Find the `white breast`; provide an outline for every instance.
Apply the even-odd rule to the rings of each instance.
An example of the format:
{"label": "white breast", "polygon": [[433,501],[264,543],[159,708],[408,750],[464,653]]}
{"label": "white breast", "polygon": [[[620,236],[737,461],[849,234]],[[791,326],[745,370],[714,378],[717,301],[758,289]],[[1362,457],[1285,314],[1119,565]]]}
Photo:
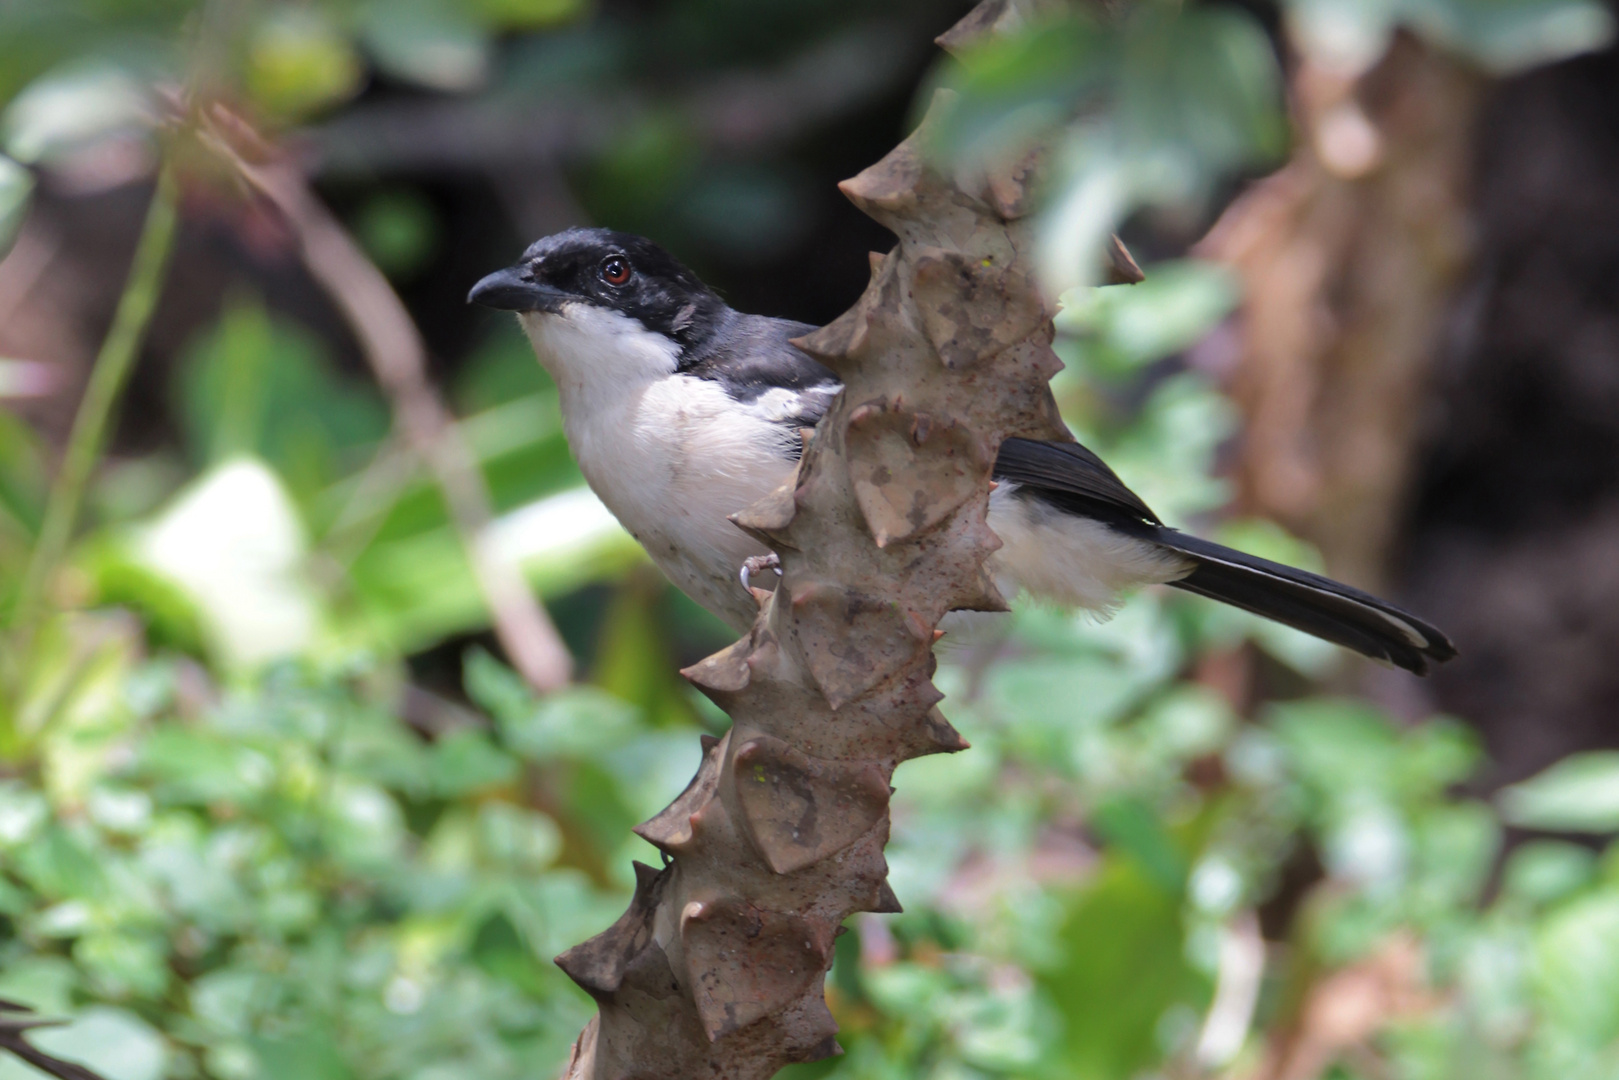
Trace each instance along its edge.
{"label": "white breast", "polygon": [[737,580],[742,561],[766,550],[726,519],[782,484],[794,466],[781,450],[782,430],[756,410],[741,410],[718,383],[676,373],[677,350],[674,343],[622,315],[583,305],[570,305],[560,316],[526,315],[521,319],[541,360],[559,384],[565,430],[576,461],[595,492],[674,584],[739,630],[752,623],[757,607]]}

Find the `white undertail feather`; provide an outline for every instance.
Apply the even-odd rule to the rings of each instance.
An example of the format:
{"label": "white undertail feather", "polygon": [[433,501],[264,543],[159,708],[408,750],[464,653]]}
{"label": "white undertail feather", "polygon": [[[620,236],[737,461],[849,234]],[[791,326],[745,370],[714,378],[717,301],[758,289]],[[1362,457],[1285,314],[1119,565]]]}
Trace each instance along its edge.
{"label": "white undertail feather", "polygon": [[[797,399],[791,390],[768,391],[745,406],[732,399],[718,383],[677,373],[678,346],[628,316],[576,302],[556,314],[534,313],[519,316],[541,362],[559,386],[565,431],[575,458],[591,487],[676,586],[739,630],[751,624],[758,609],[736,576],[744,559],[767,550],[726,519],[784,483],[794,467],[780,422]],[[1117,533],[1103,524],[1064,513],[1037,500],[1015,498],[1016,485],[1003,483],[991,495],[988,524],[1004,542],[987,566],[1008,598],[1019,589],[1070,606],[1108,615],[1130,587],[1175,580],[1192,571],[1191,561],[1162,547]]]}
{"label": "white undertail feather", "polygon": [[989,558],[988,566],[1002,592],[1010,598],[1020,588],[1035,596],[1104,615],[1111,614],[1128,590],[1147,584],[1160,584],[1178,580],[1194,570],[1194,562],[1167,548],[1117,532],[1103,523],[1063,512],[1038,499],[1019,498],[1015,495],[1018,485],[1002,482],[991,495],[988,523],[1004,545]]}

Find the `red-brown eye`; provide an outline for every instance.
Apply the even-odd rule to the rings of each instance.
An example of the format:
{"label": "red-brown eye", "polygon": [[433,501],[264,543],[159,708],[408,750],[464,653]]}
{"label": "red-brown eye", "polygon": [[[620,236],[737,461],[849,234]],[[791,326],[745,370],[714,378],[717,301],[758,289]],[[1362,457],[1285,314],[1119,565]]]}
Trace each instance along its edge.
{"label": "red-brown eye", "polygon": [[628,261],[622,256],[615,255],[606,259],[601,266],[601,275],[604,281],[615,286],[621,286],[629,280],[632,272]]}

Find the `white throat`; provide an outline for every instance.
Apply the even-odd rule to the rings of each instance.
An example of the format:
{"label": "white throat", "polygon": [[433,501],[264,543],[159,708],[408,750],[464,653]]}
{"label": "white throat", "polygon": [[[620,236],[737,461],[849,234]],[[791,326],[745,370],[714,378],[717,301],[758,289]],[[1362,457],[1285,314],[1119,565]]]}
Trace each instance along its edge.
{"label": "white throat", "polygon": [[531,312],[519,314],[519,321],[528,336],[540,362],[558,385],[565,414],[595,414],[639,388],[670,376],[677,370],[679,346],[663,335],[647,329],[640,321],[615,311],[580,302],[566,303],[558,313]]}

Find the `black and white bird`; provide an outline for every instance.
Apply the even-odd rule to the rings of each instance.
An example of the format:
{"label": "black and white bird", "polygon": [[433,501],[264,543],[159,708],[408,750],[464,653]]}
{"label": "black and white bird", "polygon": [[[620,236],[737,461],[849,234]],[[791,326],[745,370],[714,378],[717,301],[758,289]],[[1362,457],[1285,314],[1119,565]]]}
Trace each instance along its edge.
{"label": "black and white bird", "polygon": [[[814,329],[804,323],[736,312],[680,262],[647,238],[603,229],[572,229],[535,242],[515,266],[488,275],[471,290],[469,301],[517,313],[541,363],[558,385],[566,438],[589,485],[675,585],[739,631],[751,624],[758,609],[737,573],[765,550],[727,518],[775,489],[792,473],[801,450],[800,428],[814,427],[842,388],[837,376],[788,341]],[[1010,439],[999,450],[987,523],[1003,542],[989,568],[1007,596],[1019,589],[1068,606],[1106,613],[1132,587],[1158,582],[1220,600],[1416,673],[1456,655],[1450,640],[1430,624],[1376,597],[1317,575],[1255,557],[1168,528],[1094,453],[1077,444]]]}

